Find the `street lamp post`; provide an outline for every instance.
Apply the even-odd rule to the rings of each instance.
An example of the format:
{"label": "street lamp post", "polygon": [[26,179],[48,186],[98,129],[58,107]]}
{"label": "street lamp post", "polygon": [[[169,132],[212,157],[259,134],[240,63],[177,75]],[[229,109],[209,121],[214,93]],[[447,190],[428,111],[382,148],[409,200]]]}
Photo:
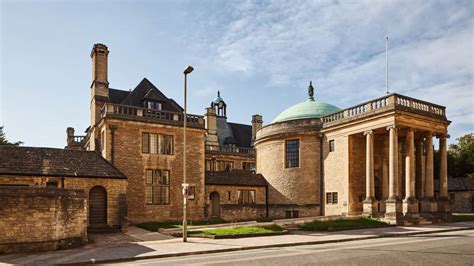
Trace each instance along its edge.
{"label": "street lamp post", "polygon": [[187,116],[187,75],[191,73],[194,70],[192,66],[188,66],[184,71],[184,103],[183,120],[184,124],[183,129],[183,137],[184,141],[183,153],[183,190],[183,229],[182,233],[183,237],[183,242],[187,242],[187,197],[188,185],[186,179],[186,138]]}

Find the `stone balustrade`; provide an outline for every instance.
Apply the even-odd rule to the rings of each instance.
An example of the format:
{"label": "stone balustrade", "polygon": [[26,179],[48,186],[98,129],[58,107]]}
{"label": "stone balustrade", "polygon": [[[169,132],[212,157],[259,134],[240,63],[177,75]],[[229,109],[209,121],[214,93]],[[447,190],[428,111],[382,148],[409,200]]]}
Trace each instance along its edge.
{"label": "stone balustrade", "polygon": [[255,149],[252,148],[238,147],[221,146],[215,145],[206,145],[206,151],[212,151],[228,153],[235,153],[249,155],[255,155]]}
{"label": "stone balustrade", "polygon": [[[133,118],[144,118],[148,120],[159,122],[169,122],[169,123],[182,125],[184,120],[183,119],[183,114],[179,112],[174,112],[159,110],[138,107],[125,105],[105,103],[101,110],[101,116],[104,118],[108,116],[115,116]],[[199,115],[187,114],[187,124],[190,126],[204,127],[204,117]]]}
{"label": "stone balustrade", "polygon": [[397,94],[391,94],[354,106],[347,108],[335,113],[322,117],[321,120],[325,123],[329,123],[337,121],[342,121],[346,119],[361,116],[368,113],[380,110],[390,110],[397,109],[418,112],[443,117],[445,117],[445,107],[434,104],[405,96]]}

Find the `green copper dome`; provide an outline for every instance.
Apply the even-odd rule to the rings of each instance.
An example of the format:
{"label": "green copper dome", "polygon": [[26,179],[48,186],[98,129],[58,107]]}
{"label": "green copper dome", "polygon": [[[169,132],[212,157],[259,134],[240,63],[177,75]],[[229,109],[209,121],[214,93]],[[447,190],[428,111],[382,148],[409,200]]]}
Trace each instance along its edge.
{"label": "green copper dome", "polygon": [[219,90],[217,96],[213,101],[214,104],[220,104],[218,103],[223,102],[223,100],[220,95],[220,91]]}
{"label": "green copper dome", "polygon": [[309,99],[305,102],[299,103],[290,107],[278,115],[272,122],[273,123],[300,119],[315,118],[319,118],[338,111],[341,109],[330,104],[314,100],[313,96],[314,92],[311,82],[310,83],[308,90]]}

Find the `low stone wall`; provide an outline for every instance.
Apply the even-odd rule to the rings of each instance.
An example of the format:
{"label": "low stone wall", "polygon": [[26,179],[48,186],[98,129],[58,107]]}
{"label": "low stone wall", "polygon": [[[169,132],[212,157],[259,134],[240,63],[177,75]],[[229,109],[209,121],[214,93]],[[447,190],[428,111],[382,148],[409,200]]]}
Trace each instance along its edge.
{"label": "low stone wall", "polygon": [[308,204],[304,205],[290,204],[269,204],[269,217],[279,219],[292,218],[286,216],[287,212],[291,212],[292,217],[295,211],[298,215],[298,217],[293,217],[293,218],[304,217],[315,217],[320,215],[319,204]]}
{"label": "low stone wall", "polygon": [[30,187],[6,187],[0,187],[0,253],[10,253],[52,250],[70,248],[79,246],[87,242],[87,213],[85,195],[83,191],[77,190],[70,190],[54,188]]}
{"label": "low stone wall", "polygon": [[221,218],[227,221],[233,221],[231,222],[240,221],[245,221],[254,220],[260,218],[266,217],[266,204],[249,204],[245,205],[231,204],[222,204],[221,207]]}
{"label": "low stone wall", "polygon": [[462,192],[448,193],[450,194],[454,194],[454,202],[450,202],[450,210],[451,212],[462,213],[473,213],[474,211],[474,191],[460,191]]}

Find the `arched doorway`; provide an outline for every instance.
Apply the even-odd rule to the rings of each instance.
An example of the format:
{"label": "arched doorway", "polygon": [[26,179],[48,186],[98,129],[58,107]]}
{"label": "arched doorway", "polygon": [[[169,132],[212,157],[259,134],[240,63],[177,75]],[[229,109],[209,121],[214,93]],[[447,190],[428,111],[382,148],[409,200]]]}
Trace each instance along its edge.
{"label": "arched doorway", "polygon": [[211,217],[219,218],[220,216],[220,197],[219,193],[214,191],[210,194],[211,206]]}
{"label": "arched doorway", "polygon": [[107,223],[107,194],[105,188],[100,186],[96,186],[90,189],[89,196],[89,226],[105,226]]}

